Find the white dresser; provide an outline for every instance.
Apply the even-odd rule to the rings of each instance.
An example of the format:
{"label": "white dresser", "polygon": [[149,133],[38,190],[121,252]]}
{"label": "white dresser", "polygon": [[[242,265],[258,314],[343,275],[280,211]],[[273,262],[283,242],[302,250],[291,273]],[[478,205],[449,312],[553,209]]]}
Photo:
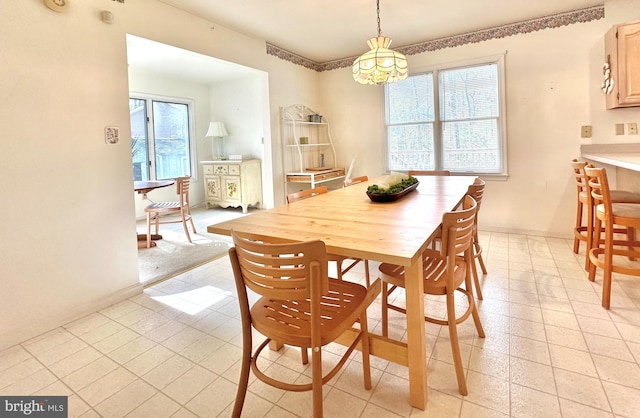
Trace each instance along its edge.
{"label": "white dresser", "polygon": [[218,206],[225,208],[241,206],[244,214],[250,205],[257,206],[262,203],[261,166],[260,160],[255,159],[237,160],[202,161],[205,193],[205,201],[207,208]]}

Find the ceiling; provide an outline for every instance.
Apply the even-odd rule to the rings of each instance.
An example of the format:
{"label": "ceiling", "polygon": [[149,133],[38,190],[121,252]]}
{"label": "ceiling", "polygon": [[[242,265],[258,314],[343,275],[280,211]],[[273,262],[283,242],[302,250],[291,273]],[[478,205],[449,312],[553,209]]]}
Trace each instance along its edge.
{"label": "ceiling", "polygon": [[[369,0],[158,0],[164,3],[186,11],[210,21],[241,33],[262,39],[279,47],[319,63],[360,55],[368,50],[366,40],[377,35],[376,1]],[[392,48],[463,33],[603,4],[603,0],[381,0],[380,15],[382,34],[393,39]]]}

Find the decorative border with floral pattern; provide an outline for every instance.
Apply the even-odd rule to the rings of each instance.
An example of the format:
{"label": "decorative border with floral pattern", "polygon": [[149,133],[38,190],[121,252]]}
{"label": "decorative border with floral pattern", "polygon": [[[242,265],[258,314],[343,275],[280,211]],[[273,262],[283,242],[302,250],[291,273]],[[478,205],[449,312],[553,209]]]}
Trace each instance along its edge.
{"label": "decorative border with floral pattern", "polygon": [[[584,23],[604,18],[604,6],[601,5],[523,21],[448,37],[431,40],[396,48],[395,50],[406,55],[411,55],[485,41],[493,39],[503,38],[519,34],[524,34],[546,29],[562,27],[577,23]],[[267,54],[275,56],[281,59],[319,72],[332,70],[351,66],[356,56],[320,63],[308,59],[283,49],[267,42],[266,47]]]}

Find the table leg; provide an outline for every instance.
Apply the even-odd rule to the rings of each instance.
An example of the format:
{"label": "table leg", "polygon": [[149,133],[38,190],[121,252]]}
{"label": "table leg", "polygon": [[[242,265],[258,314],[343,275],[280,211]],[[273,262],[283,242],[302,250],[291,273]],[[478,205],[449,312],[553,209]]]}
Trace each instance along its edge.
{"label": "table leg", "polygon": [[422,278],[423,262],[419,254],[413,261],[411,265],[405,268],[406,304],[407,335],[408,353],[408,363],[410,386],[410,404],[414,407],[422,409],[426,409],[427,399],[427,371],[426,348],[425,326],[424,315],[424,284]]}

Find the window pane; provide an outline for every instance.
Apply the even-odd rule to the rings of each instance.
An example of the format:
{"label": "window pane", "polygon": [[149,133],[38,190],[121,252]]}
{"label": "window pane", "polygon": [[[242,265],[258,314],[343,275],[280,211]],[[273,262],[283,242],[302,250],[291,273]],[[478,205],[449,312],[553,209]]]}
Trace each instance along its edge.
{"label": "window pane", "polygon": [[453,122],[443,122],[442,128],[443,132],[443,168],[452,171],[471,171],[489,173],[493,172],[497,173],[501,170],[499,133],[496,119],[486,119],[482,120]]}
{"label": "window pane", "polygon": [[434,169],[435,165],[434,148],[433,124],[428,123],[426,124],[403,125],[388,127],[388,166],[390,170],[429,169]]}
{"label": "window pane", "polygon": [[162,179],[174,178],[182,176],[190,175],[189,138],[189,118],[188,105],[183,104],[153,101],[154,136],[155,140],[154,148],[156,167],[156,179]]}
{"label": "window pane", "polygon": [[499,117],[498,76],[497,64],[478,66],[439,71],[440,108],[441,117],[442,121],[495,117]]}
{"label": "window pane", "polygon": [[134,180],[149,180],[149,168],[148,164],[149,158],[148,151],[147,120],[146,101],[141,99],[129,99],[131,132],[131,144],[133,168]]}
{"label": "window pane", "polygon": [[387,99],[389,124],[393,124],[417,122],[432,122],[434,119],[434,101],[433,74],[429,73],[409,77],[405,80],[387,85],[388,101]]}

